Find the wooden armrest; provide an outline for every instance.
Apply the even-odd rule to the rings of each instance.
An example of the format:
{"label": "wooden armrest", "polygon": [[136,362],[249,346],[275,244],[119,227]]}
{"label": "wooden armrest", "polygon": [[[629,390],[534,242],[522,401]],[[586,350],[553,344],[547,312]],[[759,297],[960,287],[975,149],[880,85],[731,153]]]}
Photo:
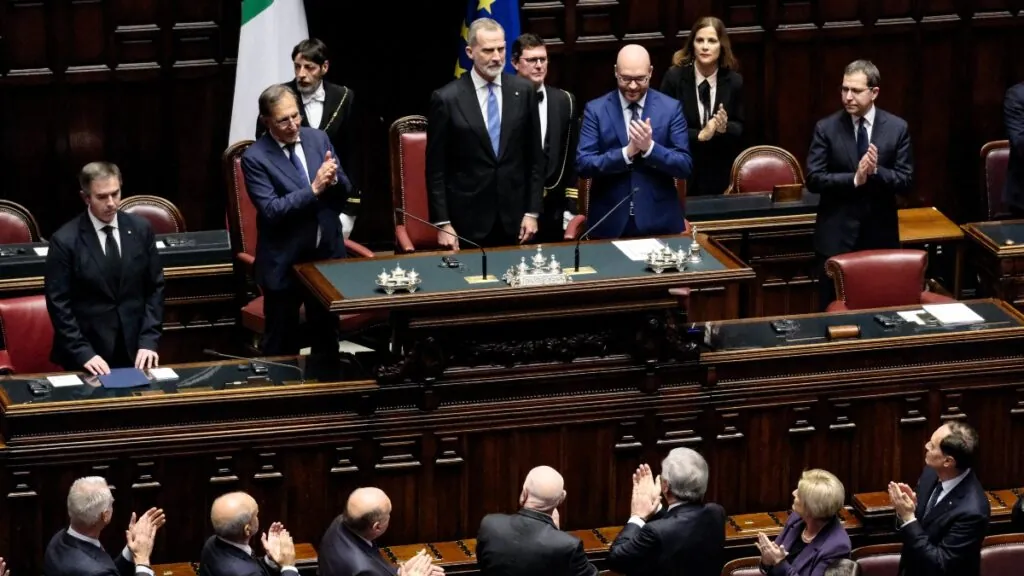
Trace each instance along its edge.
{"label": "wooden armrest", "polygon": [[395,228],[396,239],[401,252],[410,253],[415,251],[415,247],[408,235],[408,232],[404,224],[398,224]]}
{"label": "wooden armrest", "polygon": [[564,233],[564,239],[568,241],[576,240],[583,233],[586,222],[586,215],[575,215],[570,221]]}
{"label": "wooden armrest", "polygon": [[350,239],[345,239],[344,243],[347,251],[351,256],[353,254],[359,257],[368,258],[373,258],[374,254],[372,251],[358,243]]}

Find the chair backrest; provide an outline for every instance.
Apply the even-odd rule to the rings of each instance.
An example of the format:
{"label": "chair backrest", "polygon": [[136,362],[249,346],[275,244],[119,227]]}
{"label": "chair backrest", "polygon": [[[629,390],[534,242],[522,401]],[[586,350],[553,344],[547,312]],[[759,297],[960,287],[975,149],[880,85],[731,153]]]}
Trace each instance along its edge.
{"label": "chair backrest", "polygon": [[996,575],[1020,573],[1021,568],[1024,564],[1024,534],[1017,533],[989,536],[985,538],[981,551],[981,573]]}
{"label": "chair backrest", "polygon": [[761,573],[759,567],[760,561],[760,557],[748,557],[744,558],[740,558],[729,561],[723,568],[720,576],[759,576]]}
{"label": "chair backrest", "polygon": [[[394,120],[389,129],[389,148],[393,205],[417,217],[430,221],[425,166],[427,135],[427,118],[421,115],[411,115]],[[395,226],[402,225],[416,250],[434,250],[439,249],[436,230],[401,214],[394,213]]]}
{"label": "chair backrest", "polygon": [[775,146],[762,145],[749,148],[739,154],[732,165],[729,188],[724,193],[732,194],[772,192],[776,185],[804,184],[804,176],[800,164],[792,154],[786,150]]}
{"label": "chair backrest", "polygon": [[51,363],[49,359],[51,354],[54,332],[43,294],[13,298],[0,299],[0,329],[7,355],[16,373],[56,372],[64,370],[61,366]]}
{"label": "chair backrest", "polygon": [[833,279],[838,300],[843,301],[849,310],[920,304],[927,264],[927,253],[921,250],[899,249],[867,250],[833,256],[826,261],[826,270],[829,277]]}
{"label": "chair backrest", "polygon": [[253,144],[254,140],[244,140],[231,145],[222,153],[222,167],[228,199],[227,222],[232,249],[235,254],[242,253],[254,258],[257,242],[257,212],[248,195],[240,158],[247,148]]}
{"label": "chair backrest", "polygon": [[986,143],[981,149],[982,167],[982,173],[985,207],[985,215],[987,220],[996,220],[1008,215],[1008,209],[1003,197],[1010,155],[1009,140],[1000,140]]}
{"label": "chair backrest", "polygon": [[[592,179],[581,177],[578,181],[578,213],[589,217],[589,197]],[[685,208],[687,195],[687,184],[685,180],[673,178],[674,183],[680,204]]]}
{"label": "chair backrest", "polygon": [[25,207],[12,201],[0,199],[0,244],[14,244],[40,242],[39,227],[34,217]]}
{"label": "chair backrest", "polygon": [[149,222],[155,234],[173,234],[187,231],[185,221],[179,209],[171,202],[161,197],[150,195],[135,195],[123,199],[120,206],[121,211],[143,217]]}
{"label": "chair backrest", "polygon": [[851,553],[851,557],[858,565],[859,576],[897,576],[901,556],[902,544],[888,544],[870,545],[855,549]]}

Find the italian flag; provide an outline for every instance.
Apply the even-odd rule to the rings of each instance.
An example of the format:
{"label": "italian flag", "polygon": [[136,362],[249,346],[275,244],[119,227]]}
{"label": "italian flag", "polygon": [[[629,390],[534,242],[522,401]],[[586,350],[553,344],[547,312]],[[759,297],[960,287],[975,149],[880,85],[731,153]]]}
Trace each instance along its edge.
{"label": "italian flag", "polygon": [[228,144],[254,138],[258,113],[258,99],[261,92],[272,84],[287,82],[295,76],[290,53],[296,44],[308,37],[307,23],[303,0],[243,0],[241,10],[241,25],[235,83]]}

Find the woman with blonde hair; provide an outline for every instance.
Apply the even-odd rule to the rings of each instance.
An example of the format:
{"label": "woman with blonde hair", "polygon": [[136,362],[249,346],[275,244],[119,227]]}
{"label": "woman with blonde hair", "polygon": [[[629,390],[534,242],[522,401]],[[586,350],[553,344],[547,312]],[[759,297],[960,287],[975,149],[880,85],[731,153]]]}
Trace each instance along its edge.
{"label": "woman with blonde hair", "polygon": [[732,162],[740,151],[744,118],[742,93],[743,83],[725,26],[719,18],[708,16],[697,20],[684,47],[673,55],[673,67],[666,72],[661,88],[662,92],[680,101],[688,128],[689,144],[693,162],[693,170],[688,181],[687,195],[722,194],[728,186]]}
{"label": "woman with blonde hair", "polygon": [[851,542],[838,516],[845,500],[844,486],[835,475],[820,469],[812,469],[804,472],[793,495],[792,511],[781,533],[772,542],[761,532],[756,544],[761,554],[761,571],[770,576],[823,576],[827,568],[837,559],[848,558],[851,550]]}

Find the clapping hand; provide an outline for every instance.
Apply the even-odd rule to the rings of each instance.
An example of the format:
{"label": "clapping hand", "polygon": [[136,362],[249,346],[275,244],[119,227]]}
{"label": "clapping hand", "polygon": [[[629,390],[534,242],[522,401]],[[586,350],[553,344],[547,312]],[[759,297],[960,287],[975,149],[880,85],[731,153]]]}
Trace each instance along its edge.
{"label": "clapping hand", "polygon": [[656,514],[661,496],[660,477],[655,478],[648,465],[642,464],[633,475],[633,490],[631,500],[631,515],[637,516],[645,520]]}
{"label": "clapping hand", "polygon": [[867,151],[858,164],[858,168],[855,177],[855,185],[860,186],[864,184],[869,176],[877,173],[878,149],[872,142],[869,146]]}
{"label": "clapping hand", "polygon": [[401,564],[398,572],[399,576],[440,576],[444,574],[443,569],[439,566],[432,565],[432,558],[427,554],[425,549],[421,549],[415,556]]}
{"label": "clapping hand", "polygon": [[643,121],[639,121],[635,120],[631,121],[628,127],[629,137],[629,142],[628,146],[631,148],[628,152],[629,156],[633,156],[644,153],[651,147],[653,135],[653,130],[649,118]]}
{"label": "clapping hand", "polygon": [[296,554],[293,540],[288,532],[280,522],[276,522],[272,524],[267,532],[261,535],[261,541],[264,549],[269,557],[280,566],[294,566]]}
{"label": "clapping hand", "polygon": [[728,116],[723,104],[720,104],[718,109],[715,114],[713,118],[715,122],[716,128],[717,133],[723,133],[726,131],[728,122]]}
{"label": "clapping hand", "polygon": [[888,486],[888,492],[891,503],[897,516],[902,523],[909,522],[914,516],[917,504],[916,496],[911,488],[907,485],[902,483],[890,482]]}
{"label": "clapping hand", "polygon": [[312,184],[312,189],[315,195],[319,196],[323,191],[327,187],[335,183],[337,179],[337,173],[338,165],[331,152],[327,151],[323,162],[319,168]]}
{"label": "clapping hand", "polygon": [[149,565],[156,532],[166,522],[163,509],[151,508],[139,518],[133,512],[126,534],[127,546],[136,565]]}
{"label": "clapping hand", "polygon": [[10,571],[6,568],[6,564],[5,560],[1,557],[0,558],[0,576],[10,576]]}
{"label": "clapping hand", "polygon": [[779,545],[772,541],[763,532],[758,534],[758,538],[756,545],[761,555],[761,563],[767,566],[774,566],[786,558],[787,554],[784,546]]}

